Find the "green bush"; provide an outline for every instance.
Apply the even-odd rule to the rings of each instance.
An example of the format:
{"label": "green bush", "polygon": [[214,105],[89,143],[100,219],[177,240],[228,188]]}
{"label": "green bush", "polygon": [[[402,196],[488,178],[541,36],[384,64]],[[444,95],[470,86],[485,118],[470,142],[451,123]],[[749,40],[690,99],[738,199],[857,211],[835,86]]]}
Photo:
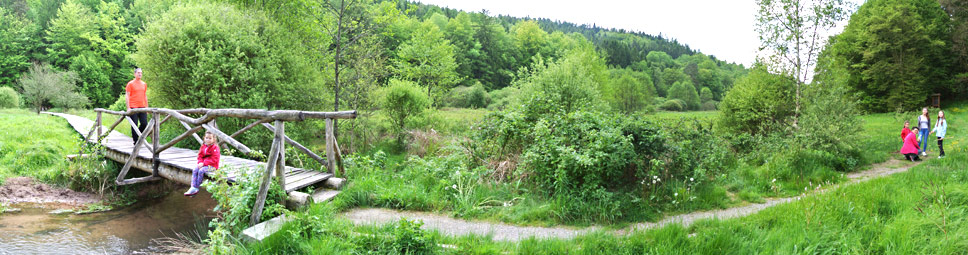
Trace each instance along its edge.
{"label": "green bush", "polygon": [[529,120],[533,121],[543,118],[547,115],[562,115],[579,110],[596,108],[600,109],[602,105],[598,89],[601,84],[594,77],[608,75],[605,70],[595,70],[595,64],[587,59],[587,53],[577,51],[568,54],[558,61],[547,63],[539,61],[532,66],[528,76],[515,81],[514,85],[521,89],[516,103],[520,110]]}
{"label": "green bush", "polygon": [[127,102],[125,96],[125,94],[121,94],[118,98],[114,103],[110,105],[108,109],[114,111],[126,111],[127,109]]}
{"label": "green bush", "polygon": [[[250,10],[241,10],[230,4],[220,3],[191,2],[176,4],[168,11],[147,25],[136,41],[137,51],[131,57],[144,71],[144,79],[151,90],[148,95],[151,106],[180,109],[187,108],[228,108],[322,110],[325,95],[320,73],[314,69],[303,49],[293,37],[293,33],[280,26],[261,12]],[[267,133],[249,131],[236,138],[253,148],[269,148],[270,138]],[[249,123],[245,120],[230,118],[218,121],[221,130],[237,130]],[[291,128],[286,132],[296,140],[313,135],[309,129]]]}
{"label": "green bush", "polygon": [[496,90],[494,90],[488,93],[490,100],[490,104],[486,107],[491,110],[502,110],[508,107],[511,103],[514,97],[520,90],[513,86],[509,86]]}
{"label": "green bush", "polygon": [[445,99],[445,103],[447,106],[459,108],[485,108],[490,104],[491,100],[490,96],[479,82],[478,83],[471,87],[460,86],[454,88],[450,91]]}
{"label": "green bush", "polygon": [[674,99],[682,100],[686,104],[686,108],[683,110],[695,110],[699,109],[700,103],[700,99],[693,84],[688,81],[680,81],[682,82],[677,82],[672,85],[668,92],[669,98]]}
{"label": "green bush", "polygon": [[52,106],[54,107],[73,108],[86,106],[89,102],[86,96],[75,92],[77,79],[77,74],[73,72],[61,72],[54,70],[47,64],[34,64],[29,69],[28,73],[19,80],[20,85],[23,89],[26,101],[33,106],[35,110],[39,111]]}
{"label": "green bush", "polygon": [[[241,231],[250,226],[250,220],[265,169],[242,168],[235,171],[240,174],[234,177],[236,182],[230,185],[226,180],[229,165],[213,172],[215,177],[202,183],[203,187],[212,194],[212,198],[218,203],[213,210],[218,213],[218,217],[209,223],[210,230],[208,236],[211,238],[206,241],[212,254],[226,254],[231,244],[231,236],[237,236]],[[261,217],[259,222],[271,219],[286,212],[285,205],[286,193],[273,178],[270,184]]]}
{"label": "green bush", "polygon": [[13,88],[7,87],[0,87],[0,108],[19,108],[21,105],[21,98],[19,94]]}
{"label": "green bush", "polygon": [[382,93],[383,97],[380,103],[384,114],[387,116],[392,128],[398,133],[404,130],[409,120],[422,114],[431,104],[430,100],[420,87],[413,82],[393,79],[389,82],[389,86],[383,89]]}
{"label": "green bush", "polygon": [[659,106],[660,109],[670,111],[684,111],[688,109],[687,105],[683,100],[679,99],[673,99],[665,101]]}
{"label": "green bush", "polygon": [[794,114],[793,103],[794,87],[793,78],[772,74],[764,67],[758,66],[746,77],[739,80],[733,88],[729,90],[719,107],[721,112],[719,121],[720,127],[729,132],[744,132],[753,134],[774,129]]}

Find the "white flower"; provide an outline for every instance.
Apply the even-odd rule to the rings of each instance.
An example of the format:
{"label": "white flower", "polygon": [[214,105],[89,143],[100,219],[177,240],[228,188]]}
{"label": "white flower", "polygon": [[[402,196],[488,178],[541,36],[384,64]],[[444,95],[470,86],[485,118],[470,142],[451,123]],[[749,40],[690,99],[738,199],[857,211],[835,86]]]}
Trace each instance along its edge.
{"label": "white flower", "polygon": [[678,195],[678,193],[673,193],[675,194],[673,195],[677,197]]}
{"label": "white flower", "polygon": [[455,184],[451,186],[453,189],[457,189],[457,188],[456,184]]}
{"label": "white flower", "polygon": [[774,180],[773,178],[771,182],[775,183],[776,181],[775,177]]}
{"label": "white flower", "polygon": [[455,173],[455,175],[460,175],[460,174],[459,170],[456,170]]}
{"label": "white flower", "polygon": [[691,183],[693,180],[694,182],[694,178],[690,178]]}

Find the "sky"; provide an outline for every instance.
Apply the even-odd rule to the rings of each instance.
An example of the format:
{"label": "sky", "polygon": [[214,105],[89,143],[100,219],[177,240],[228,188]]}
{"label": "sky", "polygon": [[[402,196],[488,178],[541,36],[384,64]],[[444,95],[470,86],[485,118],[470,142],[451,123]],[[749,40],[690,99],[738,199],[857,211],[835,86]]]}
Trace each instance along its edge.
{"label": "sky", "polygon": [[[502,14],[519,17],[545,18],[579,24],[593,24],[605,28],[618,28],[671,38],[694,49],[722,60],[744,64],[749,66],[755,61],[759,40],[754,28],[757,7],[754,0],[580,0],[418,0],[419,2],[473,12],[479,12],[486,9],[492,15]],[[865,0],[846,0],[859,5]],[[842,25],[835,32],[842,30]]]}

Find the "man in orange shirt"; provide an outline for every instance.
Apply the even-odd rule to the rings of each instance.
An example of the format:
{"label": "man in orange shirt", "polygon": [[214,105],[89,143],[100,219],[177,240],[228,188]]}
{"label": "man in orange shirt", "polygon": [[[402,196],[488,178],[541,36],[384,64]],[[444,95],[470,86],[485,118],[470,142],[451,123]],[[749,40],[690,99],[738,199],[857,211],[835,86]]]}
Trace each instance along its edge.
{"label": "man in orange shirt", "polygon": [[[141,80],[142,74],[142,68],[134,68],[134,79],[128,82],[126,88],[126,98],[128,110],[132,109],[148,107],[146,96],[146,83]],[[137,113],[130,116],[134,122],[138,125],[138,130],[143,133],[146,128],[147,122],[147,113]],[[135,143],[139,140],[139,135],[132,126],[132,136]]]}

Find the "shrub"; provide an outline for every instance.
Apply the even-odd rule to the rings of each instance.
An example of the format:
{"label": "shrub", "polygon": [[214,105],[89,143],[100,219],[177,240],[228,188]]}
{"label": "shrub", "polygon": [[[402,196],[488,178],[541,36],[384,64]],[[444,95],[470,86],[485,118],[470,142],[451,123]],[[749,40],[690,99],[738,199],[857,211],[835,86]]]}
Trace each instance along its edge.
{"label": "shrub", "polygon": [[46,64],[34,64],[29,69],[28,73],[23,76],[19,81],[24,93],[24,97],[38,112],[50,106],[57,107],[72,108],[85,106],[89,103],[87,97],[75,92],[77,79],[76,73],[70,72],[61,72],[53,70]]}
{"label": "shrub", "polygon": [[720,111],[719,126],[730,132],[744,132],[753,134],[763,131],[769,131],[783,123],[794,113],[793,104],[793,78],[769,73],[765,67],[758,66],[747,76],[738,81],[733,88],[729,90],[719,107]]}
{"label": "shrub", "polygon": [[[232,4],[220,3],[191,2],[175,4],[164,14],[147,24],[135,43],[137,50],[131,57],[137,65],[144,69],[144,78],[150,89],[149,102],[153,107],[184,108],[235,108],[320,110],[324,108],[323,87],[319,72],[315,71],[292,33],[257,11],[236,9]],[[264,133],[247,132],[236,138],[253,147],[268,148],[270,137]],[[218,122],[221,130],[238,130],[249,122],[244,120],[229,118]],[[293,128],[287,134],[299,141],[306,129]]]}
{"label": "shrub", "polygon": [[127,109],[127,102],[125,96],[125,94],[121,94],[115,102],[109,106],[108,110],[119,111],[126,111]]}
{"label": "shrub", "polygon": [[21,98],[19,94],[13,88],[7,87],[0,87],[0,108],[19,108],[21,105]]}
{"label": "shrub", "polygon": [[420,116],[430,105],[430,100],[426,94],[422,92],[422,89],[413,82],[393,79],[389,82],[389,86],[383,89],[382,93],[383,97],[380,103],[383,111],[387,116],[393,129],[398,133],[404,130],[408,121],[413,117]]}
{"label": "shrub", "polygon": [[491,99],[489,95],[481,84],[478,83],[471,87],[460,86],[452,89],[451,90],[445,99],[445,104],[451,107],[464,108],[486,108],[490,103]]}
{"label": "shrub", "polygon": [[[235,177],[236,182],[230,186],[226,180],[226,166],[213,172],[217,176],[201,185],[212,194],[212,198],[216,201],[217,205],[214,210],[218,213],[218,217],[209,223],[209,227],[213,229],[208,232],[210,239],[206,241],[210,246],[211,253],[222,254],[226,253],[230,244],[230,236],[236,235],[249,226],[250,220],[261,183],[264,169],[254,169],[250,168],[238,169],[239,175]],[[270,185],[261,217],[260,222],[273,218],[286,212],[285,203],[286,194],[273,178]]]}
{"label": "shrub", "polygon": [[515,81],[514,85],[520,87],[521,91],[518,95],[517,105],[528,120],[534,121],[548,115],[561,115],[584,109],[601,108],[600,94],[597,89],[601,85],[594,77],[607,74],[596,73],[593,63],[586,59],[588,53],[578,52],[571,52],[558,61],[550,63],[539,61],[533,65],[527,77]]}
{"label": "shrub", "polygon": [[670,99],[676,99],[684,101],[686,104],[686,108],[683,110],[694,110],[699,109],[700,103],[700,99],[693,84],[688,81],[680,81],[673,84],[668,93]]}
{"label": "shrub", "polygon": [[700,110],[705,111],[716,111],[719,104],[719,102],[712,100],[711,100],[709,101],[704,102],[700,108]]}
{"label": "shrub", "polygon": [[660,109],[670,111],[684,111],[688,109],[687,105],[683,100],[679,99],[672,99],[664,102],[659,106]]}
{"label": "shrub", "polygon": [[488,93],[490,100],[490,104],[486,107],[491,110],[502,110],[508,107],[511,103],[513,96],[519,92],[519,89],[513,86],[508,86],[498,90],[494,90]]}

